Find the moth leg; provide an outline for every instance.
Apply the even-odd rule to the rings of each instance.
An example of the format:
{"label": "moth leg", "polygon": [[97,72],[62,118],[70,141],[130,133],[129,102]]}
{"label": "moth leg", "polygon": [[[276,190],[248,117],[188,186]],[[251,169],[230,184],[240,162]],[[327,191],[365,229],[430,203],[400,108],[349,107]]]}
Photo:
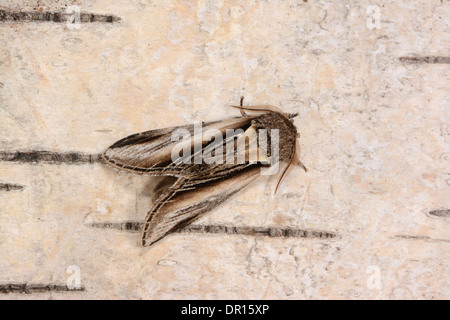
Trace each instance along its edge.
{"label": "moth leg", "polygon": [[309,171],[308,170],[304,164],[300,161],[300,145],[299,140],[296,140],[296,145],[295,152],[290,159],[287,165],[284,169],[279,180],[275,189],[274,195],[277,191],[279,187],[285,178],[289,173],[292,170],[293,166],[298,166],[304,169],[305,172]]}
{"label": "moth leg", "polygon": [[182,186],[185,181],[186,180],[182,178],[178,178],[173,184],[165,189],[165,190],[154,204],[146,216],[144,225],[143,225],[141,233],[141,245],[145,247],[146,246],[150,245],[165,236],[171,229],[161,228],[160,234],[154,235],[152,240],[148,239],[152,237],[151,232],[150,234],[151,223],[155,216],[164,205],[168,203],[175,194],[178,189]]}

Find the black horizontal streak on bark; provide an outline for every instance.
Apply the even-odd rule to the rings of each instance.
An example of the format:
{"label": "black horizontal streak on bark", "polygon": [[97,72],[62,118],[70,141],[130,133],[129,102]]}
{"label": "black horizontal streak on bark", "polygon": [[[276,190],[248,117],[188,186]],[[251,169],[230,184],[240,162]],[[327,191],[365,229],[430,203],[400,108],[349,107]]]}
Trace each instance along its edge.
{"label": "black horizontal streak on bark", "polygon": [[15,184],[5,183],[0,183],[0,191],[10,191],[21,190],[25,187],[24,186]]}
{"label": "black horizontal streak on bark", "polygon": [[77,152],[66,152],[62,153],[47,151],[20,151],[10,152],[0,151],[0,162],[34,163],[61,164],[74,164],[93,163],[101,161],[100,155],[96,154],[85,154]]}
{"label": "black horizontal streak on bark", "polygon": [[[252,226],[239,227],[224,225],[188,225],[176,231],[177,233],[204,234],[220,234],[237,235],[262,236],[288,238],[292,237],[297,238],[334,238],[338,236],[334,233],[325,231],[284,228],[268,227],[250,227]],[[127,221],[129,222],[120,222],[116,223],[112,222],[100,223],[89,223],[88,226],[97,228],[110,229],[134,232],[140,232],[144,222]]]}
{"label": "black horizontal streak on bark", "polygon": [[444,239],[434,239],[427,236],[406,235],[394,235],[396,236],[392,236],[392,238],[408,240],[418,240],[430,242],[445,242],[450,243],[450,240]]}
{"label": "black horizontal streak on bark", "polygon": [[432,64],[450,64],[450,57],[442,56],[413,56],[407,57],[409,56],[399,57],[399,61],[410,64],[421,64],[425,63]]}
{"label": "black horizontal streak on bark", "polygon": [[286,228],[266,227],[238,227],[222,225],[191,225],[177,231],[184,233],[201,233],[224,234],[232,234],[255,236],[279,237],[286,238],[293,237],[308,238],[333,238],[337,236],[333,233],[314,230],[307,230]]}
{"label": "black horizontal streak on bark", "polygon": [[108,229],[120,230],[122,231],[139,232],[143,226],[143,222],[127,221],[129,222],[122,222],[116,223],[112,222],[98,223],[91,223],[85,224],[91,227],[97,228]]}
{"label": "black horizontal streak on bark", "polygon": [[[52,12],[46,11],[42,12],[38,11],[18,11],[0,10],[0,22],[10,21],[23,22],[47,22],[66,23],[68,19],[74,17],[74,13],[58,12]],[[114,15],[109,15],[97,14],[86,12],[80,12],[80,23],[95,22],[110,23],[117,22],[121,20],[121,18]]]}
{"label": "black horizontal streak on bark", "polygon": [[76,292],[85,291],[85,287],[77,288],[70,288],[66,285],[48,284],[31,284],[12,283],[8,284],[0,284],[0,293],[3,294],[15,293],[28,294],[38,293],[53,292]]}
{"label": "black horizontal streak on bark", "polygon": [[437,209],[435,210],[430,210],[429,213],[431,215],[439,217],[450,217],[450,209]]}

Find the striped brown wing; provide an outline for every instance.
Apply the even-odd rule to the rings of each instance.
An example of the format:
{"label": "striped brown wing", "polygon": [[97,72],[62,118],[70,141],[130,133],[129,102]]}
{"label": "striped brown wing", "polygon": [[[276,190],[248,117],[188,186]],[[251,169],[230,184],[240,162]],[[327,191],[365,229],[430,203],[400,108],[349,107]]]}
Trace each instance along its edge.
{"label": "striped brown wing", "polygon": [[[102,155],[103,160],[108,164],[119,169],[126,170],[142,174],[155,175],[191,176],[193,171],[200,172],[200,165],[184,164],[173,164],[171,157],[171,151],[179,141],[172,141],[172,133],[178,129],[186,129],[193,138],[194,130],[194,125],[183,126],[154,130],[134,134],[118,141],[109,147]],[[211,128],[219,129],[225,134],[226,129],[234,129],[243,128],[243,131],[250,126],[251,122],[255,117],[239,117],[225,120],[203,123],[203,132]]]}
{"label": "striped brown wing", "polygon": [[213,209],[241,190],[258,177],[260,173],[260,169],[261,165],[253,164],[222,178],[209,181],[194,181],[181,177],[170,187],[163,193],[148,213],[145,222],[142,232],[142,246],[150,246],[167,235],[194,221]]}

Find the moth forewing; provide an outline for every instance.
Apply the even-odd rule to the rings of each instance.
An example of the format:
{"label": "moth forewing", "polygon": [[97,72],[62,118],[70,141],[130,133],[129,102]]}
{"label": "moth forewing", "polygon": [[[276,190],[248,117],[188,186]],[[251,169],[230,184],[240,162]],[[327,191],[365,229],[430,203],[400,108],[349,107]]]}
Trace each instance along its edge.
{"label": "moth forewing", "polygon": [[258,136],[254,127],[250,126],[237,140],[237,147],[235,151],[237,154],[237,163],[241,164],[246,163],[256,163],[258,160]]}
{"label": "moth forewing", "polygon": [[179,143],[175,144],[172,148],[171,152],[171,156],[172,164],[176,166],[182,164],[191,164],[191,154],[192,146],[191,135],[190,131],[183,128],[181,128],[173,131],[171,135],[171,141],[179,141]]}
{"label": "moth forewing", "polygon": [[161,203],[156,203],[147,215],[142,234],[142,245],[147,246],[152,244],[161,239],[165,236],[194,221],[221,204],[233,195],[241,190],[254,180],[259,176],[259,167],[253,166],[246,169],[234,175],[210,182],[196,184],[182,178],[176,182],[176,186],[171,188],[165,197],[160,200]]}
{"label": "moth forewing", "polygon": [[258,132],[258,161],[262,163],[267,165],[271,163],[271,154],[272,154],[268,148],[268,136],[267,129],[259,129]]}
{"label": "moth forewing", "polygon": [[[194,125],[185,125],[176,127],[152,130],[131,135],[118,141],[112,145],[102,154],[102,158],[106,164],[121,170],[125,170],[141,174],[152,175],[165,175],[182,176],[191,175],[185,166],[180,166],[172,162],[172,150],[180,141],[172,138],[173,132],[183,130],[184,132],[189,131],[192,138],[194,135]],[[211,128],[215,128],[219,130],[224,134],[228,128],[235,129],[248,127],[254,117],[237,117],[220,121],[216,121],[203,123],[203,130],[207,130]],[[190,159],[191,163],[194,163],[194,159]]]}
{"label": "moth forewing", "polygon": [[208,141],[214,139],[203,149],[203,160],[206,164],[210,165],[215,163],[218,164],[224,163],[224,144],[223,135],[221,131],[217,129],[209,129],[204,133],[203,138]]}

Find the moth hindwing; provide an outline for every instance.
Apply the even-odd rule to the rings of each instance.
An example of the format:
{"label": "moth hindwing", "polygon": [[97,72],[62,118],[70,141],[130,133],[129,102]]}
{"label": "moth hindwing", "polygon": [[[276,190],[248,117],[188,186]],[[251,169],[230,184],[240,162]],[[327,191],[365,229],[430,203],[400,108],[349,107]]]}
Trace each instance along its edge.
{"label": "moth hindwing", "polygon": [[[292,165],[299,165],[306,169],[299,160],[299,149],[296,141],[298,134],[292,119],[295,115],[286,114],[272,106],[255,106],[247,107],[239,106],[242,116],[223,120],[148,131],[131,135],[114,143],[102,155],[103,161],[116,168],[146,175],[171,176],[159,191],[159,196],[146,216],[142,232],[142,246],[148,246],[194,221],[213,209],[241,190],[271,167],[276,169],[281,162],[286,165],[281,173],[277,188]],[[244,110],[251,112],[249,116]]]}

